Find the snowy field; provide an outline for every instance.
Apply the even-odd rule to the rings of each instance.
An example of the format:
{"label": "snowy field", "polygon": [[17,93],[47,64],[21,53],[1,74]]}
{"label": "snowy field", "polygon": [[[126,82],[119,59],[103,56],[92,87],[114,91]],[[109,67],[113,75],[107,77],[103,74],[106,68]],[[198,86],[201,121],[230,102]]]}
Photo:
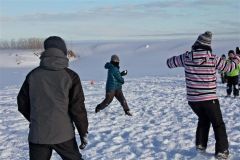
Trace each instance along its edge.
{"label": "snowy field", "polygon": [[[71,48],[79,54],[80,58],[71,62],[70,67],[80,74],[85,95],[86,100],[85,102],[88,114],[89,122],[89,143],[85,150],[81,151],[85,159],[94,160],[190,160],[194,159],[199,160],[214,160],[214,150],[215,140],[211,127],[208,146],[207,153],[201,154],[196,152],[194,143],[197,118],[188,105],[185,96],[185,83],[183,75],[183,70],[171,70],[166,68],[165,63],[167,57],[182,53],[189,48],[189,44],[192,45],[188,41],[171,43],[165,42],[145,42],[138,42],[125,43],[121,42],[115,43],[100,42],[102,43],[71,44]],[[28,129],[28,123],[17,110],[16,97],[22,83],[27,73],[33,68],[38,65],[38,59],[33,55],[31,51],[19,53],[16,57],[16,51],[0,51],[0,58],[1,79],[0,88],[0,160],[23,160],[28,159],[28,145],[27,141]],[[106,70],[102,69],[105,62],[109,60],[110,54],[119,53],[122,60],[122,69],[128,69],[129,71],[123,90],[134,117],[129,117],[125,116],[121,106],[115,99],[109,107],[95,115],[94,108],[104,99],[105,89]],[[225,98],[225,85],[218,83],[218,94],[230,144],[230,160],[240,160],[240,99]],[[224,53],[231,47],[235,47],[236,43],[225,42],[219,41],[216,50]],[[57,154],[53,153],[52,160],[56,160],[60,159]],[[16,59],[20,54],[21,64],[16,64]],[[95,84],[91,85],[89,80],[94,80]],[[80,137],[76,134],[78,142]],[[228,49],[223,50],[224,46]]]}
{"label": "snowy field", "polygon": [[[97,82],[92,86],[89,81],[84,81],[83,85],[86,98],[86,106],[88,113],[90,126],[89,131],[89,144],[86,149],[82,152],[85,159],[98,160],[100,159],[105,160],[112,159],[117,160],[133,160],[137,159],[148,160],[173,159],[177,160],[184,159],[204,159],[206,160],[213,159],[215,139],[211,128],[207,152],[205,155],[198,154],[195,150],[194,141],[197,118],[188,105],[185,99],[184,79],[181,77],[145,77],[138,79],[131,79],[127,81],[123,89],[128,102],[134,116],[130,117],[125,116],[123,110],[119,104],[115,99],[109,107],[97,114],[94,113],[94,108],[104,97],[104,92],[105,82],[101,81]],[[28,145],[27,141],[28,123],[17,111],[16,97],[20,86],[14,85],[6,87],[0,91],[0,112],[1,116],[0,123],[0,158],[6,160],[21,160],[28,159]],[[218,91],[218,95],[221,95],[220,99],[221,107],[226,125],[230,144],[231,160],[240,160],[240,110],[239,99],[225,98],[221,96],[225,94],[225,88],[221,84]],[[60,159],[55,153],[52,160]]]}

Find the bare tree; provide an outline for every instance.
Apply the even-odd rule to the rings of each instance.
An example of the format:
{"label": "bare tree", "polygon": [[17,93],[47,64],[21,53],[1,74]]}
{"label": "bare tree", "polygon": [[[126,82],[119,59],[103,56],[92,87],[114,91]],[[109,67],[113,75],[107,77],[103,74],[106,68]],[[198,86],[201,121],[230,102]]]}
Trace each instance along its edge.
{"label": "bare tree", "polygon": [[25,39],[21,38],[23,39],[19,39],[17,40],[13,39],[9,41],[0,41],[0,49],[43,49],[43,42],[44,40],[40,38],[31,38]]}

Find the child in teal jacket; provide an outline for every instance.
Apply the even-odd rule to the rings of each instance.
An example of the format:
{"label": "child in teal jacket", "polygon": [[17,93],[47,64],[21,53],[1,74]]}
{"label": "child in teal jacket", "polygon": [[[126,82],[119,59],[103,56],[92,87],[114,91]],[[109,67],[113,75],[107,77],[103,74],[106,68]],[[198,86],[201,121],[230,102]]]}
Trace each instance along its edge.
{"label": "child in teal jacket", "polygon": [[108,69],[108,76],[106,86],[106,94],[105,99],[101,102],[103,103],[98,104],[95,110],[96,113],[105,108],[111,103],[114,97],[120,102],[123,108],[126,115],[131,116],[130,110],[127,103],[122,91],[122,86],[124,83],[124,79],[125,78],[121,77],[127,75],[127,70],[126,70],[122,72],[119,71],[119,64],[120,60],[118,56],[116,55],[112,55],[111,60],[111,61],[106,63],[105,65],[105,69]]}

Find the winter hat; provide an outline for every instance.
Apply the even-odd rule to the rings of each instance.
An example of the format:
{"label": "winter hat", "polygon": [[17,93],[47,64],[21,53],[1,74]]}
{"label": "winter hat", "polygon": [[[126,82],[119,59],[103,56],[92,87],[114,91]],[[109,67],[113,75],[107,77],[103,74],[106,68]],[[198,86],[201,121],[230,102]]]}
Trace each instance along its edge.
{"label": "winter hat", "polygon": [[236,54],[240,55],[240,51],[239,47],[236,47]]}
{"label": "winter hat", "polygon": [[116,55],[112,55],[111,57],[111,61],[114,62],[120,62],[120,60],[118,56]]}
{"label": "winter hat", "polygon": [[65,55],[67,55],[67,50],[66,45],[64,41],[61,37],[55,36],[51,36],[47,38],[44,42],[44,49],[46,50],[50,48],[55,48],[59,49],[64,52]]}
{"label": "winter hat", "polygon": [[198,46],[200,46],[211,47],[212,33],[210,31],[206,31],[206,32],[198,36],[198,38],[193,45],[193,47]]}
{"label": "winter hat", "polygon": [[234,54],[234,51],[233,50],[229,50],[228,55],[232,54],[230,53]]}

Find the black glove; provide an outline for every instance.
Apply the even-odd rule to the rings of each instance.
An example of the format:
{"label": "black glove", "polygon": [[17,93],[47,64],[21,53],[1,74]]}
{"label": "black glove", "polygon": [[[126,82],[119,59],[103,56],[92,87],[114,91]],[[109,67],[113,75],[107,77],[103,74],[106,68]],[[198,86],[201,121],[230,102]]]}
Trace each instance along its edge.
{"label": "black glove", "polygon": [[123,76],[127,75],[128,71],[126,70],[125,70],[121,72],[121,76]]}
{"label": "black glove", "polygon": [[87,134],[86,134],[80,138],[81,140],[81,145],[79,147],[80,149],[84,149],[86,146],[88,142],[87,138]]}

